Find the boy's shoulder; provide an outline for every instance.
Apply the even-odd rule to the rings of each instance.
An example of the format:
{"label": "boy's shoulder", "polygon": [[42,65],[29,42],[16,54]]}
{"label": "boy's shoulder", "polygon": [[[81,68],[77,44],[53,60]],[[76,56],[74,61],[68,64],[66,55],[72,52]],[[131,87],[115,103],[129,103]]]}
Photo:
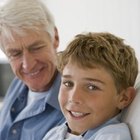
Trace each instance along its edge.
{"label": "boy's shoulder", "polygon": [[[96,134],[95,139],[106,140],[131,140],[131,136],[130,131],[126,123],[119,123],[115,124],[111,124],[109,125],[104,127],[96,132]],[[89,140],[92,140],[92,136],[91,139]]]}
{"label": "boy's shoulder", "polygon": [[64,123],[60,125],[53,128],[47,133],[43,139],[44,140],[49,140],[49,137],[51,140],[55,140],[59,138],[63,138],[67,132],[67,128],[66,123]]}
{"label": "boy's shoulder", "polygon": [[[121,132],[124,131],[122,132],[128,131],[129,133],[129,129],[127,124],[122,122],[123,123],[111,124],[106,126],[99,130],[98,132],[103,132],[112,133],[117,132],[115,133],[119,132],[119,134],[121,130]],[[114,132],[114,130],[115,130],[115,131]]]}

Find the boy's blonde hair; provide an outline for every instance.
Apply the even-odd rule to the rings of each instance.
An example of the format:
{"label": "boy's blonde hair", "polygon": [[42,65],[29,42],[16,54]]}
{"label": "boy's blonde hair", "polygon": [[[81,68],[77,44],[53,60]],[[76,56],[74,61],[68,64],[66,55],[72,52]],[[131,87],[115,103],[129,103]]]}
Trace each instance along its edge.
{"label": "boy's blonde hair", "polygon": [[75,36],[74,40],[70,42],[67,48],[63,52],[59,53],[58,58],[58,69],[61,73],[62,72],[65,66],[69,62],[75,63],[82,68],[86,69],[87,68],[92,68],[96,65],[102,66],[110,72],[114,79],[118,92],[122,91],[121,90],[130,86],[134,86],[135,81],[138,71],[138,63],[135,54],[134,50],[128,45],[124,43],[123,39],[120,38],[110,33],[106,33],[100,32],[102,33],[94,33],[80,34],[76,36]]}

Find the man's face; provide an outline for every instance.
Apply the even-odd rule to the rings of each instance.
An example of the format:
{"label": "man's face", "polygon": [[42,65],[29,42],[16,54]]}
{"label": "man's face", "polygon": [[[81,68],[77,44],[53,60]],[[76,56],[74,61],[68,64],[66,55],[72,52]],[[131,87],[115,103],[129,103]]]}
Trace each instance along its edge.
{"label": "man's face", "polygon": [[45,32],[36,33],[32,31],[28,31],[27,35],[20,37],[16,35],[14,37],[14,41],[6,41],[4,42],[6,54],[8,56],[12,69],[16,76],[20,79],[33,91],[43,91],[47,90],[50,86],[56,70],[56,50],[58,46],[58,40],[56,39],[55,38],[52,42],[49,35]]}
{"label": "man's face", "polygon": [[68,124],[70,128],[74,134],[80,134],[88,130],[88,129],[95,128],[119,113],[119,107],[118,109],[119,101],[119,94],[117,94],[117,90],[113,79],[110,73],[102,67],[97,67],[88,69],[84,69],[80,68],[75,64],[68,63],[64,68],[62,74],[62,80],[60,88],[59,96],[59,100],[61,108],[68,122]]}

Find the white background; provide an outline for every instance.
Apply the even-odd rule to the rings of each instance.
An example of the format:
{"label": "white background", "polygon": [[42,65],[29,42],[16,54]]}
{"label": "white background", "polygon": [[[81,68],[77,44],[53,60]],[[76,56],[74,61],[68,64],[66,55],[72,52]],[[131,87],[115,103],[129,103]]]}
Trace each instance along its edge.
{"label": "white background", "polygon": [[[104,31],[110,32],[125,39],[127,43],[128,43],[135,49],[137,57],[140,61],[140,0],[44,0],[50,10],[53,14],[55,18],[56,24],[57,25],[60,37],[60,46],[58,50],[63,50],[71,39],[77,34],[82,32],[91,31],[93,32]],[[0,51],[0,60],[5,60],[5,58]],[[0,4],[5,1],[4,0],[0,0]]]}

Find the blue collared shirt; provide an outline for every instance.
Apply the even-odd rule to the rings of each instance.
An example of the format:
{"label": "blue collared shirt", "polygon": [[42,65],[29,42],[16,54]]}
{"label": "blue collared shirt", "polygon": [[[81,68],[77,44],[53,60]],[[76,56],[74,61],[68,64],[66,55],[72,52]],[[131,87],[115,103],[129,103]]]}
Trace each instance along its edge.
{"label": "blue collared shirt", "polygon": [[60,75],[58,74],[52,86],[49,91],[47,91],[46,97],[38,101],[29,112],[22,114],[24,115],[19,115],[19,114],[24,108],[26,106],[27,100],[28,89],[19,79],[15,78],[10,87],[5,97],[3,107],[0,114],[0,140],[41,140],[44,136],[51,128],[60,124],[65,121],[62,113],[61,112],[58,101],[58,93],[60,85]]}
{"label": "blue collared shirt", "polygon": [[[82,136],[77,139],[79,140],[131,140],[131,137],[130,132],[128,127],[125,123],[121,123],[120,120],[120,114],[118,115],[106,122],[100,126],[96,128],[88,130],[88,131],[80,135]],[[49,131],[43,139],[44,140],[65,140],[65,137],[68,131],[68,127],[67,127],[66,123],[65,123],[61,125],[56,127]],[[75,140],[77,140],[76,137]]]}

